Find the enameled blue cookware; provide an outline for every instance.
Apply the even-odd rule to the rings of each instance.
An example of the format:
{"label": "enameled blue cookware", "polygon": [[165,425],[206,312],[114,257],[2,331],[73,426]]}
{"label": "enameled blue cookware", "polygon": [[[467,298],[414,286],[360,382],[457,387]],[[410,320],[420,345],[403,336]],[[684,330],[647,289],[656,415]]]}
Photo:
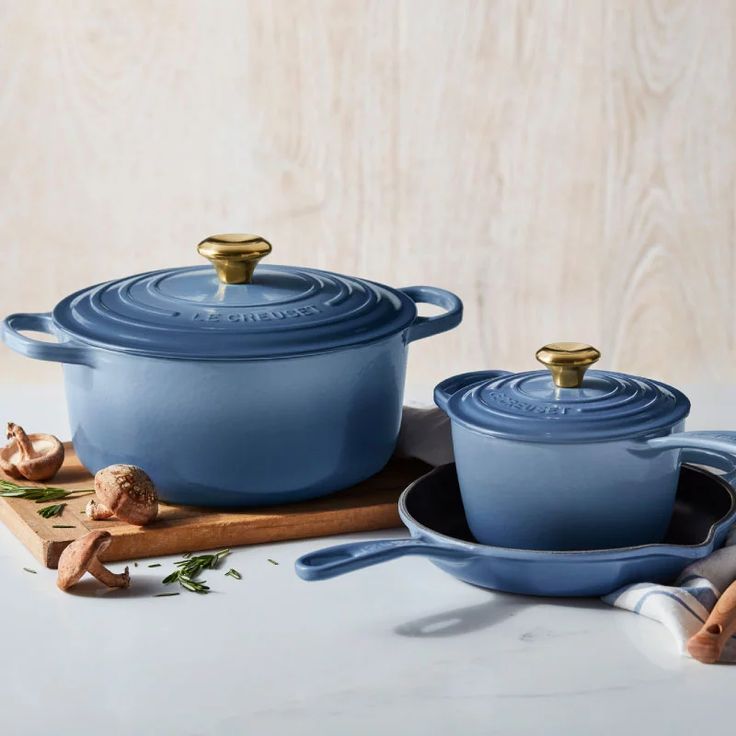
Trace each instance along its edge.
{"label": "enameled blue cookware", "polygon": [[[257,236],[226,235],[209,237],[198,248],[215,266],[180,268],[141,274],[84,289],[62,300],[50,314],[14,314],[4,320],[2,338],[11,348],[30,357],[62,363],[74,446],[81,461],[92,472],[112,463],[129,463],[144,467],[168,502],[212,506],[260,505],[302,500],[327,494],[356,483],[380,470],[393,453],[400,422],[408,343],[454,328],[461,322],[462,302],[452,293],[425,285],[396,289],[365,280],[312,269],[255,265],[272,247]],[[418,317],[417,302],[428,302],[444,308],[440,316]],[[41,331],[59,338],[55,343],[35,339],[22,331]]]}
{"label": "enameled blue cookware", "polygon": [[411,555],[426,557],[443,570],[463,581],[487,588],[515,593],[548,596],[597,596],[606,594],[630,583],[646,581],[665,583],[674,579],[685,566],[710,554],[723,543],[736,518],[736,493],[724,479],[705,470],[682,466],[674,513],[664,543],[617,549],[578,551],[544,551],[493,547],[477,543],[466,521],[454,464],[449,464],[435,469],[412,484],[402,495],[399,502],[399,513],[413,537],[350,543],[320,550],[303,556],[296,563],[296,573],[305,580],[322,580],[400,557]]}
{"label": "enameled blue cookware", "polygon": [[577,343],[555,343],[542,348],[536,356],[549,370],[512,374],[501,370],[467,373],[442,381],[435,389],[435,402],[451,417],[453,446],[459,481],[468,522],[476,538],[485,544],[530,549],[587,549],[638,545],[661,541],[671,517],[682,453],[685,449],[697,450],[713,465],[729,471],[736,467],[736,432],[682,432],[691,405],[678,389],[650,379],[605,371],[585,371],[600,355],[593,347]]}

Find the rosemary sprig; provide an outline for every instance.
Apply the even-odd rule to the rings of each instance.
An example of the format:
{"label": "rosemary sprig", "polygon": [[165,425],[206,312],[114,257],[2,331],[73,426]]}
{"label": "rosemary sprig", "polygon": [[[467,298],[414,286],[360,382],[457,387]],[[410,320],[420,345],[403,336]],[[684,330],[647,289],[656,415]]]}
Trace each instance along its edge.
{"label": "rosemary sprig", "polygon": [[37,513],[44,518],[48,519],[56,516],[60,516],[66,506],[66,502],[49,506],[44,507],[38,510]]}
{"label": "rosemary sprig", "polygon": [[225,574],[225,576],[228,576],[233,578],[237,580],[241,580],[242,579],[242,575],[236,569],[232,568],[230,568]]}
{"label": "rosemary sprig", "polygon": [[192,592],[207,594],[210,589],[205,582],[197,579],[204,570],[217,568],[222,559],[230,553],[230,549],[224,549],[216,553],[194,556],[190,554],[183,559],[175,562],[177,569],[163,579],[163,584],[170,584],[178,582],[180,586]]}
{"label": "rosemary sprig", "polygon": [[23,486],[7,480],[0,479],[0,497],[15,498],[19,498],[34,501],[39,503],[64,499],[80,494],[89,494],[94,493],[94,489],[83,489],[70,491],[62,488],[54,487],[41,487]]}

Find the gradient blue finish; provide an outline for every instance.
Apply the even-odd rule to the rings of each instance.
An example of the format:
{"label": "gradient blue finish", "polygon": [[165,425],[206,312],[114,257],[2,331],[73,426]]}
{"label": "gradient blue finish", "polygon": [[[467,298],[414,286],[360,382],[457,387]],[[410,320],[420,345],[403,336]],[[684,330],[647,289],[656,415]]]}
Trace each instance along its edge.
{"label": "gradient blue finish", "polygon": [[724,482],[720,487],[730,496],[730,510],[712,527],[702,543],[693,545],[653,544],[626,548],[577,551],[539,551],[488,546],[447,536],[422,524],[409,513],[407,503],[411,494],[423,493],[423,486],[430,483],[447,481],[454,472],[454,465],[450,464],[435,469],[408,487],[399,500],[399,513],[412,538],[376,540],[338,545],[306,554],[297,560],[295,567],[298,577],[308,581],[324,580],[404,556],[426,557],[441,569],[462,581],[486,588],[513,593],[543,596],[598,596],[607,594],[627,584],[645,581],[665,583],[671,581],[687,564],[706,557],[722,545],[736,518],[736,492]]}
{"label": "gradient blue finish", "polygon": [[[91,346],[69,338],[48,315],[10,315],[3,324],[3,340],[14,349],[33,358],[62,362],[73,442],[81,462],[92,472],[113,463],[132,463],[145,469],[153,479],[162,498],[168,502],[204,506],[268,505],[315,498],[350,486],[381,470],[392,454],[399,431],[408,343],[455,327],[461,319],[462,305],[458,298],[440,289],[413,287],[406,292],[418,300],[432,301],[449,309],[443,315],[416,318],[402,330],[377,341],[311,355],[267,360],[180,360],[143,356]],[[19,330],[38,330],[56,335],[61,343],[44,342],[23,334]]]}
{"label": "gradient blue finish", "polygon": [[454,417],[452,396],[507,374],[498,370],[460,375],[439,384],[435,391],[435,400],[452,418],[452,437],[458,477],[469,525],[475,537],[482,543],[502,547],[571,550],[638,545],[661,541],[671,517],[683,451],[698,451],[708,462],[729,471],[736,467],[736,432],[682,432],[684,422],[668,425],[648,434],[612,440],[553,442],[547,436],[536,443],[526,436],[516,439],[485,432]]}

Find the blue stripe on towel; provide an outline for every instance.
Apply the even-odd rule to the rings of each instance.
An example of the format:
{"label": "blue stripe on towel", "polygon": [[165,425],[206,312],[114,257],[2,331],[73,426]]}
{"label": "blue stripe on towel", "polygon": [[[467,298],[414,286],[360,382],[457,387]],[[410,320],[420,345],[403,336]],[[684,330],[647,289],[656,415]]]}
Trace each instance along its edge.
{"label": "blue stripe on towel", "polygon": [[653,590],[644,594],[638,602],[633,610],[634,613],[640,614],[644,602],[650,597],[656,595],[662,595],[670,598],[678,603],[696,618],[699,622],[704,623],[704,619],[697,614],[688,604],[674,594],[664,590]]}
{"label": "blue stripe on towel", "polygon": [[[713,609],[720,595],[720,593],[710,581],[700,575],[692,574],[678,581],[678,587],[682,588],[700,602],[709,611]],[[697,584],[691,586],[686,585],[691,582]]]}
{"label": "blue stripe on towel", "polygon": [[717,595],[711,587],[701,587],[695,588],[685,587],[684,590],[701,603],[709,611],[713,609],[718,599]]}

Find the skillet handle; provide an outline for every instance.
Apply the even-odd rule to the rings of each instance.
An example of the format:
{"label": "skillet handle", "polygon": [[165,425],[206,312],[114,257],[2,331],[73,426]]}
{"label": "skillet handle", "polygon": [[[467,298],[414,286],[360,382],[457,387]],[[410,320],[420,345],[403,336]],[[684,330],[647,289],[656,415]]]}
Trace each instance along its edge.
{"label": "skillet handle", "polygon": [[58,337],[54,329],[51,313],[17,313],[10,315],[3,320],[1,334],[3,341],[14,351],[31,358],[47,361],[88,365],[93,367],[94,363],[91,350],[84,347],[71,345],[64,342],[47,342],[24,335],[22,331],[36,331]]}
{"label": "skillet handle", "polygon": [[678,449],[682,451],[681,462],[700,464],[715,468],[724,471],[724,479],[731,484],[736,483],[736,432],[720,431],[686,431],[649,439],[646,443],[647,447],[658,450]]}
{"label": "skillet handle", "polygon": [[295,562],[296,574],[304,580],[313,581],[326,579],[401,557],[412,555],[448,561],[459,561],[467,559],[470,555],[462,550],[426,543],[416,539],[400,538],[349,543],[326,548],[304,555]]}
{"label": "skillet handle", "polygon": [[400,289],[416,303],[428,303],[441,307],[446,310],[443,314],[427,317],[417,316],[409,328],[408,337],[409,342],[450,330],[459,325],[462,320],[463,310],[462,300],[453,293],[440,288],[427,286],[411,286]]}

